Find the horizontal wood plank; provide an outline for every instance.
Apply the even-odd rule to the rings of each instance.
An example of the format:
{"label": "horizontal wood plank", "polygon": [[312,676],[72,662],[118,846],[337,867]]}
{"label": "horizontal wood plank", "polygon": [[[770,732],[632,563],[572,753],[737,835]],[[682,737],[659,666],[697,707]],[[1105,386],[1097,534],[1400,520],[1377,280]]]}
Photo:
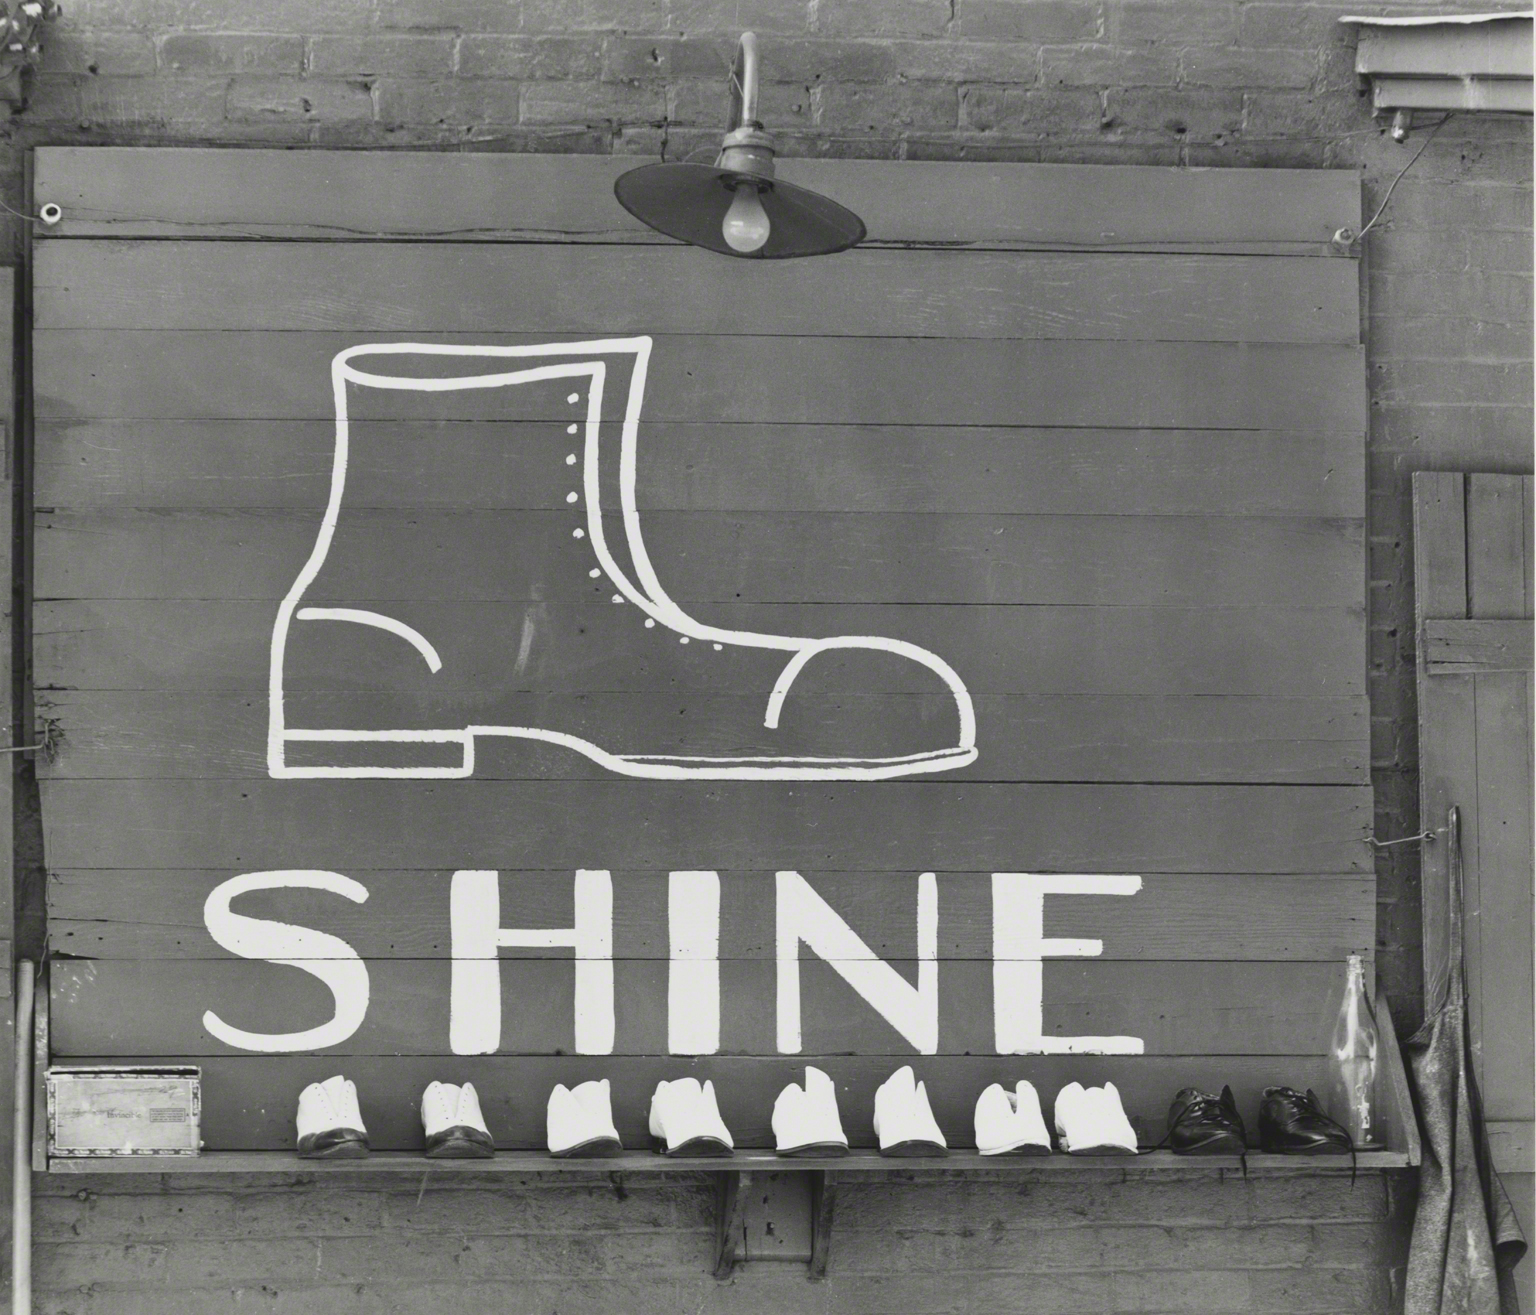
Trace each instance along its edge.
{"label": "horizontal wood plank", "polygon": [[51,781],[43,785],[42,808],[49,865],[58,867],[275,869],[302,866],[334,870],[460,866],[505,869],[594,867],[903,871],[933,869],[1092,872],[1369,872],[1370,790],[1364,787],[1263,786],[1009,785],[895,781],[825,785],[777,781],[669,783],[614,779],[594,782],[394,781]]}
{"label": "horizontal wood plank", "polygon": [[1356,72],[1363,74],[1401,74],[1454,80],[1459,83],[1477,77],[1524,79],[1528,84],[1532,76],[1531,17],[1528,13],[1512,14],[1503,21],[1385,28],[1366,23],[1360,25],[1356,55]]}
{"label": "horizontal wood plank", "polygon": [[1351,262],[1266,257],[860,250],[831,261],[705,262],[686,247],[502,246],[428,245],[244,244],[185,242],[41,244],[34,276],[34,325],[40,329],[340,330],[359,334],[433,332],[776,335],[868,335],[949,338],[1133,339],[1256,342],[1358,343],[1358,276]]}
{"label": "horizontal wood plank", "polygon": [[[943,512],[1082,515],[1279,516],[1349,519],[1364,516],[1363,434],[1285,431],[1001,428],[996,427],[783,425],[752,423],[651,423],[643,431],[649,457],[636,490],[640,511]],[[35,501],[40,508],[311,508],[325,505],[332,471],[334,424],[323,421],[96,421],[59,419],[37,424]],[[542,493],[524,453],[547,436],[547,426],[422,420],[374,425],[348,464],[348,506],[460,509],[528,509]]]}
{"label": "horizontal wood plank", "polygon": [[[1333,961],[1373,953],[1374,886],[1368,877],[1346,874],[1153,874],[1135,896],[1047,895],[1044,934],[1049,937],[1086,936],[1102,940],[1102,961],[1195,960]],[[98,870],[50,871],[48,890],[50,944],[54,955],[102,960],[217,958],[221,953],[204,928],[204,900],[237,872]],[[293,923],[341,937],[366,959],[427,959],[452,953],[448,871],[351,871],[370,893],[361,906],[323,891],[295,888],[245,892],[234,907],[243,915]],[[802,874],[876,954],[909,959],[916,957],[916,873],[812,871]],[[776,958],[775,878],[772,872],[720,872],[720,954],[737,960]],[[613,955],[619,959],[666,959],[670,952],[667,873],[614,871]],[[937,954],[945,960],[992,960],[992,874],[938,872]],[[499,877],[505,918],[530,927],[573,925],[572,872],[506,872]],[[570,950],[519,950],[520,957],[570,958]]]}
{"label": "horizontal wood plank", "polygon": [[[476,241],[517,236],[569,241],[583,236],[661,240],[612,200],[612,181],[644,158],[493,153],[358,152],[163,148],[44,147],[36,151],[33,202],[63,207],[56,236],[280,236],[342,240],[394,235]],[[1224,249],[1281,243],[1327,257],[1329,237],[1340,226],[1360,227],[1360,186],[1354,171],[1195,169],[1086,165],[781,159],[779,176],[830,195],[862,216],[872,242],[1010,242],[1123,249],[1152,244]]]}
{"label": "horizontal wood plank", "polygon": [[[680,603],[827,603],[1329,608],[1364,608],[1363,522],[1260,518],[824,513],[648,513],[644,524],[645,546],[670,595]],[[343,508],[320,573],[305,596],[308,602],[363,607],[400,600],[529,604],[607,601],[614,582],[588,576],[596,559],[571,533],[588,518],[583,505],[566,502],[581,481],[555,456],[538,472],[548,509],[523,511],[371,511]],[[302,512],[46,512],[36,520],[34,594],[38,598],[279,600],[287,594],[316,545],[323,508]],[[603,518],[609,542],[626,543],[618,514]]]}
{"label": "horizontal wood plank", "polygon": [[[884,634],[926,647],[952,663],[973,694],[1008,693],[1162,696],[1364,697],[1364,620],[1358,611],[1288,611],[1258,608],[1217,609],[1038,607],[753,607],[711,605],[706,618],[713,625],[780,635]],[[376,645],[290,657],[289,697],[340,691],[436,696],[454,690],[492,690],[510,698],[518,686],[561,693],[674,690],[682,676],[686,687],[765,697],[783,664],[737,650],[684,661],[676,644],[641,625],[636,609],[612,605],[508,607],[415,603],[407,620],[428,637],[464,633],[473,626],[484,643],[484,658],[461,669],[442,669],[428,690]],[[264,601],[128,600],[39,603],[35,610],[34,647],[37,687],[249,692],[266,690],[274,606]],[[829,653],[818,664],[816,692],[936,692],[909,664],[882,666],[872,687],[870,666]],[[526,622],[535,629],[527,665],[510,690],[506,655],[519,652]]]}
{"label": "horizontal wood plank", "polygon": [[[1046,936],[1088,936],[1102,940],[1104,961],[1191,960],[1300,961],[1372,954],[1373,892],[1367,880],[1354,875],[1240,877],[1151,874],[1137,897],[1048,896]],[[57,956],[98,960],[172,960],[218,953],[202,926],[202,901],[214,886],[237,873],[77,871],[49,874],[50,947]],[[381,873],[353,870],[371,894],[366,907],[354,908],[328,895],[296,889],[243,895],[238,908],[247,915],[289,922],[338,935],[367,959],[426,958],[451,952],[446,872]],[[909,909],[915,877],[910,874],[817,874],[812,882],[878,955],[914,954],[915,921]],[[939,951],[946,960],[991,959],[990,875],[940,873]],[[623,959],[667,958],[666,877],[618,873],[615,882],[615,955]],[[722,872],[722,943],[737,958],[773,958],[772,873],[750,874]],[[549,912],[558,902],[534,886],[515,916],[530,926],[570,925],[568,872],[564,913]],[[507,890],[530,891],[526,873],[503,873]]]}
{"label": "horizontal wood plank", "polygon": [[[1142,1143],[1154,1145],[1166,1132],[1167,1108],[1175,1092],[1190,1084],[1212,1092],[1230,1083],[1249,1128],[1254,1130],[1263,1087],[1279,1083],[1322,1090],[1325,1067],[1320,1044],[1315,1052],[1291,1055],[1114,1056],[775,1057],[771,1058],[481,1057],[214,1056],[202,1059],[203,1137],[209,1151],[292,1147],[295,1106],[302,1087],[342,1071],[355,1082],[371,1143],[377,1150],[420,1150],[419,1094],[431,1080],[474,1082],[490,1129],[501,1147],[544,1147],[546,1099],[554,1084],[609,1078],[617,1130],[628,1148],[650,1146],[645,1116],[657,1082],[691,1075],[714,1082],[722,1115],[740,1148],[773,1146],[770,1122],[773,1100],[786,1084],[803,1081],[806,1064],[818,1065],[834,1079],[844,1129],[854,1147],[875,1145],[871,1124],[874,1090],[901,1064],[909,1063],[927,1089],[936,1119],[953,1147],[974,1145],[973,1104],[988,1083],[1028,1079],[1036,1086],[1049,1124],[1057,1091],[1071,1080],[1092,1086],[1113,1080]],[[179,1063],[187,1057],[163,1056],[153,1059]],[[81,1056],[72,1063],[109,1062]]]}
{"label": "horizontal wood plank", "polygon": [[[1364,784],[1369,776],[1369,708],[1365,698],[1133,697],[1111,695],[985,695],[975,700],[985,757],[954,775],[956,779],[1333,784]],[[37,762],[38,775],[54,779],[247,777],[266,775],[266,693],[255,688],[246,694],[120,690],[52,690],[38,696],[40,714],[53,729],[55,751]],[[639,741],[721,754],[747,749],[767,754],[785,735],[761,727],[762,695],[691,692],[685,699],[664,693],[519,696],[510,707],[519,724],[565,726],[588,740],[600,740],[605,728],[628,723]],[[487,761],[486,771],[519,771],[532,778],[597,779],[607,774],[589,758],[531,742],[523,755]],[[867,693],[808,696],[801,705],[802,744],[813,742],[851,700],[867,709],[854,723],[878,719],[884,697]],[[296,715],[322,712],[337,725],[362,725],[390,706],[385,695],[331,693],[323,701],[294,699],[289,710]],[[435,696],[430,707],[446,724],[469,725],[500,697],[494,690],[463,690]],[[903,695],[920,706],[900,718],[910,724],[932,723],[946,714],[947,695]],[[420,710],[403,706],[401,712],[419,718]]]}
{"label": "horizontal wood plank", "polygon": [[[263,1174],[279,1180],[302,1174],[306,1183],[351,1175],[374,1181],[435,1174],[456,1182],[519,1179],[519,1190],[526,1190],[530,1180],[611,1182],[610,1176],[644,1175],[707,1181],[710,1175],[739,1172],[786,1172],[791,1164],[768,1148],[736,1149],[731,1157],[668,1157],[651,1150],[628,1150],[606,1159],[557,1158],[542,1149],[499,1149],[494,1159],[448,1160],[427,1157],[419,1147],[413,1151],[373,1151],[365,1158],[336,1161],[302,1159],[292,1150],[214,1151],[172,1159],[152,1156],[86,1157],[49,1156],[45,1165],[49,1174],[130,1176],[155,1175]],[[1094,1157],[1057,1153],[1033,1157],[986,1157],[955,1142],[942,1160],[925,1167],[927,1173],[980,1175],[1016,1181],[1040,1178],[1143,1180],[1170,1173],[1186,1180],[1198,1169],[1212,1180],[1237,1171],[1250,1177],[1346,1177],[1405,1168],[1417,1162],[1404,1150],[1367,1151],[1343,1162],[1312,1157],[1263,1153],[1203,1156],[1197,1162],[1171,1151],[1142,1147],[1135,1158],[1124,1157],[1107,1163]],[[924,1171],[902,1156],[882,1156],[871,1146],[839,1156],[794,1157],[794,1170],[836,1170],[840,1181],[847,1175],[888,1177],[911,1181]]]}
{"label": "horizontal wood plank", "polygon": [[1536,653],[1536,635],[1530,619],[1449,619],[1429,618],[1424,621],[1424,648],[1429,676],[1531,671]]}
{"label": "horizontal wood plank", "polygon": [[[1006,425],[1364,431],[1363,351],[1358,345],[1337,345],[677,336],[656,339],[646,393],[645,418],[654,421],[737,421],[770,419],[781,423]],[[225,331],[40,330],[33,334],[36,413],[41,418],[166,419],[325,419],[332,413],[329,361],[335,353],[359,343],[358,333]],[[389,392],[387,418],[479,418],[519,407],[506,418],[564,421],[571,417],[564,387],[463,389],[450,394]],[[464,345],[511,343],[511,337],[486,333]],[[452,335],[422,335],[413,340],[450,342]]]}
{"label": "horizontal wood plank", "polygon": [[[1296,1054],[1309,1052],[1326,1033],[1340,973],[1337,963],[1127,962],[1050,960],[1042,964],[1045,1036],[1136,1036],[1149,1054]],[[209,1010],[229,1026],[257,1033],[284,1034],[322,1025],[334,1015],[333,997],[322,981],[299,967],[256,961],[182,959],[170,961],[55,961],[50,968],[52,1053],[60,1058],[105,1053],[131,1056],[173,1053],[195,1056],[246,1053],[211,1036],[202,1021]],[[370,991],[366,1018],[353,1036],[328,1050],[332,1056],[449,1054],[451,962],[439,959],[383,959],[367,963]],[[500,1052],[552,1056],[571,1053],[574,1043],[574,965],[556,960],[508,958],[498,965],[501,990]],[[915,1048],[838,974],[835,965],[805,954],[799,966],[803,1050],[810,1054],[913,1055]],[[779,968],[772,960],[726,960],[719,962],[720,1055],[766,1055],[777,1051],[774,1001]],[[995,1053],[992,965],[977,959],[938,962],[938,1054],[958,1055]],[[651,960],[613,960],[614,1055],[657,1055],[668,1051],[668,963]],[[909,983],[916,980],[917,964],[896,959],[889,964]]]}

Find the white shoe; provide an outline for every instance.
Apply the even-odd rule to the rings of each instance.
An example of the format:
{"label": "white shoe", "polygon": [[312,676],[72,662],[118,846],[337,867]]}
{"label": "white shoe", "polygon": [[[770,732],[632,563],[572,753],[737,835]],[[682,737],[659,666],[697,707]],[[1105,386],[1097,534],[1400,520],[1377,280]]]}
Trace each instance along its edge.
{"label": "white shoe", "polygon": [[608,1079],[579,1083],[573,1090],[557,1083],[550,1095],[547,1108],[547,1139],[550,1153],[557,1158],[592,1158],[614,1155],[622,1150],[622,1144],[613,1123]]}
{"label": "white shoe", "polygon": [[733,1138],[720,1117],[712,1082],[706,1080],[701,1086],[696,1078],[686,1078],[660,1082],[653,1095],[649,1116],[649,1129],[661,1152],[669,1156],[716,1156],[733,1154]]}
{"label": "white shoe", "polygon": [[1123,1110],[1118,1092],[1113,1083],[1106,1082],[1103,1087],[1083,1088],[1078,1082],[1071,1082],[1058,1093],[1054,1114],[1054,1119],[1063,1149],[1072,1154],[1091,1155],[1137,1154],[1136,1134]]}
{"label": "white shoe", "polygon": [[[366,777],[460,778],[474,775],[477,738],[504,737],[546,742],[580,753],[615,774],[654,779],[885,780],[961,768],[977,759],[975,710],[966,686],[945,659],[909,641],[874,635],[798,637],[719,628],[688,616],[661,584],[643,538],[637,495],[637,446],[652,339],[635,337],[513,346],[365,342],[339,352],[331,362],[335,430],[329,498],[310,554],[276,611],[270,650],[268,769],[273,778]],[[645,626],[702,691],[727,662],[713,653],[730,647],[731,679],[759,681],[764,707],[760,722],[729,729],[717,738],[744,747],[733,754],[654,752],[664,745],[623,742],[616,727],[604,727],[600,745],[584,721],[565,725],[449,724],[406,720],[440,670],[457,680],[500,661],[504,626],[489,615],[475,631],[480,647],[451,631],[421,633],[434,609],[420,603],[391,605],[389,614],[368,605],[370,598],[429,598],[433,595],[389,593],[394,583],[365,584],[358,576],[390,550],[376,547],[391,523],[369,513],[361,565],[350,560],[354,500],[367,504],[367,467],[381,414],[518,423],[529,462],[528,482],[566,488],[571,518],[543,517],[569,551],[581,553],[597,588]],[[843,667],[858,653],[875,656],[871,670],[890,671],[893,661],[926,669],[924,685],[948,698],[955,722],[900,721],[896,701],[863,725],[893,727],[887,739],[857,739],[859,726],[840,726],[810,752],[788,753],[778,731],[783,704],[806,665],[822,657]],[[322,706],[326,692],[339,688],[327,670],[364,652],[379,655],[381,724],[337,728]],[[478,555],[463,570],[506,559],[505,520],[464,518],[466,531],[482,526],[481,539],[454,550]],[[557,655],[575,641],[556,630],[542,634],[543,663],[584,662],[580,654]],[[487,723],[515,720],[518,706],[511,690],[479,714]],[[354,480],[364,491],[347,493],[349,454],[356,454]],[[649,665],[661,652],[640,641]],[[753,652],[765,663],[744,677]],[[602,651],[609,661],[623,657],[611,644]],[[546,431],[558,447],[537,447]]]}
{"label": "white shoe", "polygon": [[878,1088],[875,1096],[873,1126],[882,1156],[915,1156],[947,1155],[947,1143],[933,1116],[924,1084],[916,1081],[911,1066],[902,1066]]}
{"label": "white shoe", "polygon": [[996,1082],[986,1088],[977,1101],[974,1118],[976,1141],[979,1153],[985,1156],[1010,1155],[1042,1155],[1051,1153],[1051,1143],[1042,1115],[1038,1094],[1030,1082],[1021,1079],[1012,1093]]}
{"label": "white shoe", "polygon": [[367,1155],[369,1148],[368,1137],[359,1109],[355,1085],[341,1074],[321,1082],[311,1083],[300,1094],[297,1111],[297,1154],[305,1158],[357,1158]]}
{"label": "white shoe", "polygon": [[495,1152],[494,1143],[485,1123],[474,1087],[470,1082],[459,1086],[433,1080],[423,1091],[420,1110],[425,1139],[425,1155],[436,1158],[492,1158]]}
{"label": "white shoe", "polygon": [[834,1084],[828,1075],[816,1068],[807,1066],[804,1087],[794,1084],[785,1087],[776,1100],[771,1120],[778,1154],[786,1156],[833,1156],[847,1154],[848,1143],[839,1118]]}

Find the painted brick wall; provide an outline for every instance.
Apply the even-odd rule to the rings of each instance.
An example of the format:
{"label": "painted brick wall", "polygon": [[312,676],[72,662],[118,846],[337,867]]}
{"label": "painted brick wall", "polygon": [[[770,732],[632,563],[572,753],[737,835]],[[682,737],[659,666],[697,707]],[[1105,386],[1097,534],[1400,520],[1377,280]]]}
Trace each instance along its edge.
{"label": "painted brick wall", "polygon": [[[1358,97],[1344,6],[1252,0],[253,0],[66,0],[26,112],[0,129],[0,197],[22,209],[22,155],[33,144],[221,144],[683,154],[718,141],[726,63],[740,29],[763,37],[765,115],[785,154],[1358,169],[1370,213],[1425,136],[1394,144]],[[56,1312],[532,1310],[980,1309],[1190,1311],[1373,1311],[1390,1309],[1405,1205],[1389,1182],[1188,1179],[1122,1183],[1110,1172],[1091,1181],[945,1182],[848,1189],[827,1285],[809,1289],[796,1266],[757,1266],[723,1287],[706,1278],[707,1192],[701,1185],[484,1183],[469,1187],[352,1181],[48,1182],[38,1221],[40,1309]],[[1442,128],[1397,189],[1382,224],[1366,241],[1370,390],[1370,666],[1378,837],[1417,831],[1409,478],[1414,469],[1531,470],[1531,120],[1463,115]],[[1408,1031],[1420,1014],[1418,855],[1410,845],[1380,851],[1379,972]],[[8,251],[19,252],[19,222],[7,216]]]}

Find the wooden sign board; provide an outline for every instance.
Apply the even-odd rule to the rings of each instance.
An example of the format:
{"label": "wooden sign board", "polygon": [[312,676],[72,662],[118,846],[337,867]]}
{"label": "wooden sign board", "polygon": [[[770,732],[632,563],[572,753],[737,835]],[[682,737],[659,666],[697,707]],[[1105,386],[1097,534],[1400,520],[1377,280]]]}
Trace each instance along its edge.
{"label": "wooden sign board", "polygon": [[419,1146],[416,1104],[427,1080],[475,1081],[501,1145],[539,1146],[552,1083],[610,1077],[620,1132],[638,1146],[657,1079],[712,1076],[739,1145],[766,1145],[773,1096],[811,1061],[834,1076],[854,1143],[869,1144],[872,1089],[900,1063],[914,1064],[954,1145],[967,1144],[974,1098],[990,1080],[1115,1081],[1148,1138],[1180,1086],[1316,1084],[1344,955],[1374,947],[1363,597],[1363,382],[1356,263],[1329,254],[1328,234],[1358,220],[1358,184],[1347,174],[787,162],[871,221],[869,246],[828,259],[755,264],[677,246],[633,225],[610,195],[622,160],[49,148],[38,152],[35,193],[65,215],[38,243],[33,277],[37,700],[63,742],[44,770],[55,1054],[200,1063],[210,1149],[289,1146],[298,1089],[339,1070],[356,1080],[376,1147]]}

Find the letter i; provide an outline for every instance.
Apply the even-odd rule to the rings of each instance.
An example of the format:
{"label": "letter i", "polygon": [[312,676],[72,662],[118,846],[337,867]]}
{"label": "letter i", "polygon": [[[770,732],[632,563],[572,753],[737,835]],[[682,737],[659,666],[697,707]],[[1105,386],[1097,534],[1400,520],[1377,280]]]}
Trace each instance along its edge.
{"label": "letter i", "polygon": [[673,1054],[708,1055],[719,1051],[720,1011],[719,963],[718,959],[720,887],[717,871],[676,871],[669,874],[668,922],[669,926],[668,1051]]}

